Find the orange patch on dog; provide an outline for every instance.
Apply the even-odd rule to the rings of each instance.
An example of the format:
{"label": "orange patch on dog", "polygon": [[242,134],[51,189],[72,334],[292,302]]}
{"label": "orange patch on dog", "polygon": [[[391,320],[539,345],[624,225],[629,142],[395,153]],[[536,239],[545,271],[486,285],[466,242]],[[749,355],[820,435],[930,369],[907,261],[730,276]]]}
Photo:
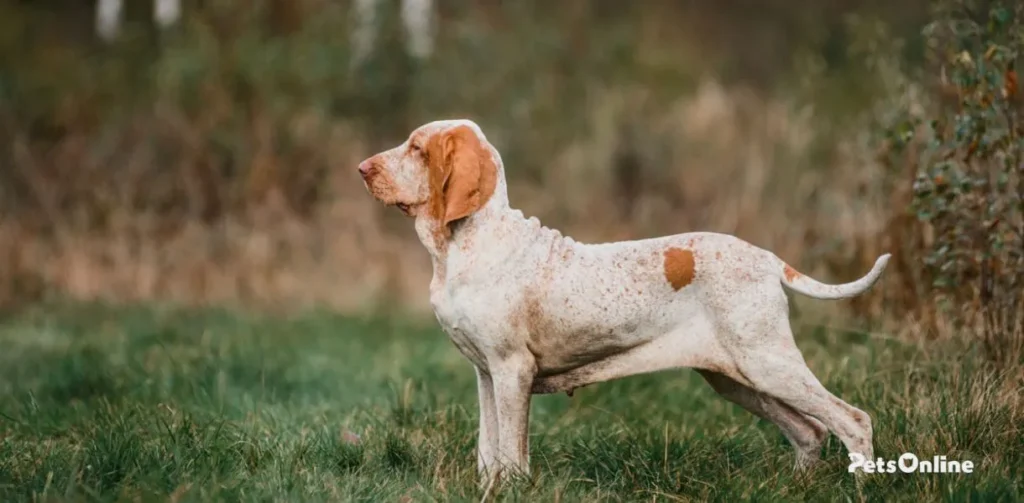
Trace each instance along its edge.
{"label": "orange patch on dog", "polygon": [[784,268],[784,275],[787,282],[791,282],[795,279],[803,275],[787,264],[786,264]]}
{"label": "orange patch on dog", "polygon": [[692,251],[673,247],[668,249],[664,253],[664,271],[665,277],[676,292],[692,282],[695,271],[695,263]]}

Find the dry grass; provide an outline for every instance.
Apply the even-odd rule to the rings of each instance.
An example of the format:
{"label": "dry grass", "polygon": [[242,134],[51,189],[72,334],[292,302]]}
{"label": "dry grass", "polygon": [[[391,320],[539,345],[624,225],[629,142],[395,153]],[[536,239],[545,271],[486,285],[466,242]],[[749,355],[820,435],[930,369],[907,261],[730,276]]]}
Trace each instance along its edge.
{"label": "dry grass", "polygon": [[[435,58],[420,67],[395,52],[401,41],[385,16],[381,50],[360,70],[348,66],[347,3],[296,2],[296,25],[282,33],[262,1],[246,16],[232,16],[232,1],[190,10],[179,32],[159,39],[130,36],[113,48],[75,45],[67,22],[21,4],[0,7],[0,63],[18,71],[0,82],[0,303],[12,308],[45,297],[237,305],[288,310],[322,304],[349,313],[388,304],[423,313],[430,270],[408,222],[372,203],[354,173],[355,163],[429,119],[456,116],[476,118],[505,157],[514,205],[583,241],[606,241],[701,230],[729,232],[774,251],[804,271],[829,282],[860,276],[879,254],[893,247],[883,237],[894,211],[886,168],[874,160],[874,147],[864,128],[831,125],[864,96],[815,99],[802,87],[773,92],[768,82],[789,82],[794,51],[815,55],[822,36],[808,19],[818,15],[850,38],[857,33],[842,23],[850,8],[842,3],[804,2],[795,10],[732,3],[710,6],[657,4],[649,8],[570,2],[545,9],[531,3],[445,5]],[[873,79],[874,73],[845,85],[796,67],[801,86],[851,90]],[[884,11],[907,25],[918,5]],[[878,314],[880,295],[857,305],[860,314]],[[765,29],[765,18],[793,30]],[[850,113],[843,123],[864,122]]]}
{"label": "dry grass", "polygon": [[[509,164],[512,204],[583,241],[617,240],[700,230],[728,232],[770,249],[823,280],[838,281],[862,274],[882,251],[877,239],[888,215],[878,180],[886,174],[861,145],[845,144],[828,160],[816,159],[816,118],[810,109],[778,100],[766,100],[743,88],[729,89],[708,78],[690,96],[665,104],[640,91],[613,89],[596,92],[587,128],[577,134],[577,140],[558,146],[536,182],[515,175],[524,168]],[[153,214],[115,207],[99,226],[66,222],[46,229],[15,218],[0,219],[0,256],[7,257],[5,274],[37,290],[31,293],[113,301],[161,300],[190,305],[246,305],[267,308],[325,306],[351,313],[397,298],[405,309],[424,311],[430,266],[407,221],[372,202],[351,167],[371,153],[357,131],[340,123],[310,125],[303,148],[323,148],[311,162],[325,171],[326,188],[315,204],[301,212],[273,184],[240,210],[208,222],[196,217],[169,223]],[[517,131],[482,125],[502,150],[516,141]],[[143,144],[117,158],[148,159],[154,154]],[[53,154],[53,163],[73,162],[87,153]],[[271,161],[252,155],[253,165]],[[92,139],[67,140],[83,146]]]}

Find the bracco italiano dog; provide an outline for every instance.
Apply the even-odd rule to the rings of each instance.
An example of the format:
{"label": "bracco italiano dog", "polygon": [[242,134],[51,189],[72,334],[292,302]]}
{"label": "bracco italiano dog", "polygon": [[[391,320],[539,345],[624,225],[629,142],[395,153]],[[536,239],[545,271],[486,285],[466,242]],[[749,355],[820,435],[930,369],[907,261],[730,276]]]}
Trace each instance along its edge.
{"label": "bracco italiano dog", "polygon": [[695,368],[720,395],[778,426],[795,449],[798,467],[813,463],[829,430],[838,436],[849,451],[873,459],[871,417],[827,391],[808,368],[793,339],[783,287],[819,299],[837,299],[859,295],[874,284],[883,271],[890,255],[880,257],[866,277],[846,284],[826,285],[799,273],[774,254],[730,235],[702,232],[606,244],[581,244],[510,207],[501,157],[474,122],[466,120],[434,121],[416,129],[404,143],[361,162],[358,169],[372,197],[413,217],[417,234],[433,260],[433,277],[428,290],[437,319],[456,347],[477,369],[479,408],[478,467],[485,481],[501,472],[529,472],[528,421],[531,394],[571,392],[576,388],[621,377],[680,367]]}

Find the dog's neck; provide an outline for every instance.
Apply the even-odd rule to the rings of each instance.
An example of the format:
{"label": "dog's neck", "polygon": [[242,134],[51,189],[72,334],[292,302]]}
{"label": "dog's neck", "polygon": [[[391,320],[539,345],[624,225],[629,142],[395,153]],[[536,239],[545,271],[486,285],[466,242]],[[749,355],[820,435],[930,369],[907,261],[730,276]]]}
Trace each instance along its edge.
{"label": "dog's neck", "polygon": [[481,208],[465,218],[450,223],[446,229],[441,221],[425,211],[416,216],[415,229],[421,242],[430,254],[434,267],[435,273],[446,265],[450,250],[454,247],[465,249],[469,241],[475,236],[488,233],[491,229],[493,223],[501,221],[512,211],[509,205],[507,189],[503,170],[499,169],[494,192]]}
{"label": "dog's neck", "polygon": [[538,241],[547,241],[565,243],[571,247],[576,243],[556,230],[544,227],[536,217],[526,218],[522,211],[510,207],[503,170],[499,170],[499,175],[493,195],[480,209],[464,219],[451,223],[447,233],[442,228],[440,222],[426,214],[417,216],[415,226],[418,237],[431,256],[433,268],[432,290],[445,285],[450,274],[457,274],[466,267],[473,267],[473,261],[491,261],[498,262],[526,246],[536,246]]}

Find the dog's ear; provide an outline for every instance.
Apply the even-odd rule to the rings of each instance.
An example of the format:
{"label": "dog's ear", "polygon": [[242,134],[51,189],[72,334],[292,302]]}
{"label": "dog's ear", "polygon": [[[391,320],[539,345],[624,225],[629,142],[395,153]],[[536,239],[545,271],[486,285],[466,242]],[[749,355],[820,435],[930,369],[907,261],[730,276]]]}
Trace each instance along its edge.
{"label": "dog's ear", "polygon": [[427,152],[429,163],[431,195],[431,213],[442,225],[447,233],[449,224],[466,217],[480,209],[492,195],[495,189],[497,178],[497,169],[490,154],[472,129],[466,126],[458,126],[431,139]]}

